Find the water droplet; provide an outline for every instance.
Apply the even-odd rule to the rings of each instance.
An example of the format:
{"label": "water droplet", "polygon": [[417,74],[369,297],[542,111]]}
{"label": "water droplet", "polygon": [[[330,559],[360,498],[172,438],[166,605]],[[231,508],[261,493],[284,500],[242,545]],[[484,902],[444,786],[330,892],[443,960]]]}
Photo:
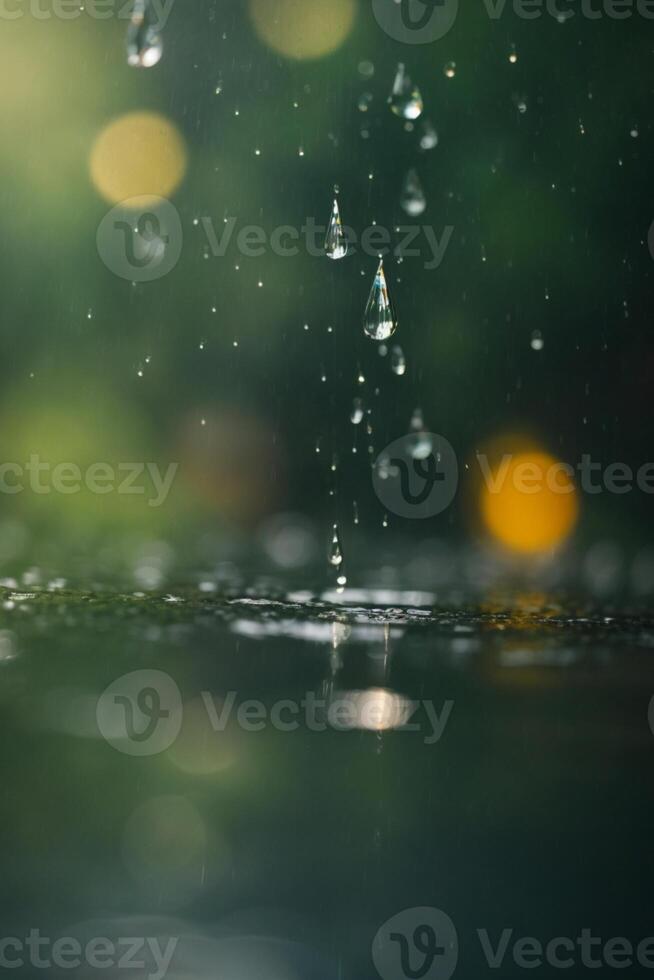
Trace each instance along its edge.
{"label": "water droplet", "polygon": [[518,55],[516,50],[515,45],[512,45],[509,55],[509,62],[512,64],[516,64],[518,60]]}
{"label": "water droplet", "polygon": [[438,145],[439,139],[438,134],[432,123],[428,120],[424,120],[421,127],[420,144],[421,149],[426,150],[432,149]]}
{"label": "water droplet", "polygon": [[406,372],[406,366],[407,368],[406,359],[403,351],[400,346],[395,346],[392,351],[391,366],[393,373],[399,376],[403,376]]}
{"label": "water droplet", "polygon": [[444,73],[447,78],[451,79],[455,77],[457,68],[456,67],[456,63],[453,61],[448,61],[444,67]]}
{"label": "water droplet", "polygon": [[333,527],[332,539],[329,551],[328,560],[331,565],[336,568],[340,568],[344,559],[340,536],[337,523]]}
{"label": "water droplet", "polygon": [[544,347],[544,340],[540,331],[536,330],[532,333],[531,342],[531,348],[535,351],[541,351]]}
{"label": "water droplet", "polygon": [[409,450],[413,459],[420,460],[426,459],[433,453],[433,442],[430,434],[426,431],[422,409],[416,408],[412,417],[410,424],[410,431]]}
{"label": "water droplet", "polygon": [[397,325],[389,294],[382,261],[381,259],[376,273],[364,315],[364,332],[372,339],[379,341],[387,340],[395,332]]}
{"label": "water droplet", "polygon": [[347,242],[344,233],[337,199],[334,199],[332,212],[325,240],[324,246],[327,257],[334,260],[339,260],[343,258],[347,255]]}
{"label": "water droplet", "polygon": [[421,115],[424,105],[420,91],[413,83],[405,68],[404,63],[399,63],[391,94],[388,101],[393,113],[403,118],[412,120],[416,119]]}
{"label": "water droplet", "polygon": [[373,101],[373,97],[372,93],[368,92],[363,92],[359,98],[358,103],[358,107],[359,111],[363,112],[367,112],[369,108]]}
{"label": "water droplet", "polygon": [[406,213],[412,217],[416,217],[422,214],[428,206],[423,188],[417,173],[415,169],[411,169],[406,175],[403,186],[400,201],[401,206]]}
{"label": "water droplet", "polygon": [[135,0],[134,7],[127,34],[127,61],[130,66],[146,68],[155,66],[161,59],[163,52],[163,44],[152,0]]}
{"label": "water droplet", "polygon": [[363,420],[365,412],[364,401],[360,398],[355,398],[351,415],[351,422],[355,425],[359,425]]}

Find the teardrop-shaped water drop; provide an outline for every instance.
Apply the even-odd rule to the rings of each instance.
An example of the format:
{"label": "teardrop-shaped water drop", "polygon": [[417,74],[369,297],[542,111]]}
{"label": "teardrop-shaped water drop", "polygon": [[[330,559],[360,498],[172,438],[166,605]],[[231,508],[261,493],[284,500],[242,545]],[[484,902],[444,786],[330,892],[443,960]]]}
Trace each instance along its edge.
{"label": "teardrop-shaped water drop", "polygon": [[363,420],[365,413],[365,408],[363,399],[359,398],[355,398],[351,415],[351,422],[355,425],[359,425]]}
{"label": "teardrop-shaped water drop", "polygon": [[334,524],[331,544],[328,557],[329,563],[334,567],[339,569],[342,564],[344,559],[340,536],[337,524]]}
{"label": "teardrop-shaped water drop", "polygon": [[334,199],[332,212],[325,240],[324,246],[327,257],[334,260],[338,260],[344,258],[347,253],[347,243],[342,224],[339,207],[337,199]]}
{"label": "teardrop-shaped water drop", "polygon": [[421,149],[426,150],[432,149],[438,145],[439,139],[438,133],[432,123],[428,120],[423,120],[420,138],[420,145]]}
{"label": "teardrop-shaped water drop", "polygon": [[399,62],[391,94],[388,101],[392,112],[405,119],[414,120],[420,116],[424,107],[422,96],[418,88],[413,83],[403,64]]}
{"label": "teardrop-shaped water drop", "polygon": [[135,0],[134,7],[127,34],[127,61],[130,66],[147,68],[155,66],[161,59],[163,52],[163,43],[158,21],[151,0]]}
{"label": "teardrop-shaped water drop", "polygon": [[421,409],[417,408],[414,412],[410,424],[409,451],[413,459],[418,460],[423,460],[428,458],[433,452],[433,441],[431,435],[426,431],[423,414]]}
{"label": "teardrop-shaped water drop", "polygon": [[393,373],[399,376],[403,376],[406,372],[406,366],[407,368],[406,359],[403,351],[400,346],[395,346],[392,351],[391,366]]}
{"label": "teardrop-shaped water drop", "polygon": [[412,217],[416,217],[422,214],[427,207],[427,203],[424,191],[421,182],[415,169],[411,169],[407,174],[403,186],[400,201],[401,206],[406,213]]}
{"label": "teardrop-shaped water drop", "polygon": [[372,339],[378,341],[387,340],[396,331],[397,323],[388,290],[382,259],[377,270],[364,315],[364,332]]}

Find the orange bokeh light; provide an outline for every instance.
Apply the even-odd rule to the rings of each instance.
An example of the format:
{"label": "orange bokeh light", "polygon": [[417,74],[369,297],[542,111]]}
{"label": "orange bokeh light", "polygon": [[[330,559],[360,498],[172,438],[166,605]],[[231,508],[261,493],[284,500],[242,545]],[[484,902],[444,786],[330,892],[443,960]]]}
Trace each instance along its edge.
{"label": "orange bokeh light", "polygon": [[480,511],[486,529],[497,542],[508,550],[525,555],[537,555],[559,547],[569,536],[577,522],[579,511],[577,492],[569,471],[561,462],[544,451],[534,449],[506,455],[492,468],[488,478],[482,481],[480,496]]}

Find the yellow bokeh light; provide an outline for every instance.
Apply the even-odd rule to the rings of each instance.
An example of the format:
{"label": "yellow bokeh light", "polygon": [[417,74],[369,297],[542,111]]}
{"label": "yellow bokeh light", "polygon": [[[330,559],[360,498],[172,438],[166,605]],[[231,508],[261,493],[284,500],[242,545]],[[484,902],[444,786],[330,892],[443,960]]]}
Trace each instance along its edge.
{"label": "yellow bokeh light", "polygon": [[561,462],[545,452],[536,449],[507,455],[492,469],[490,478],[482,482],[480,505],[481,515],[486,528],[497,542],[511,551],[526,555],[534,555],[554,549],[564,542],[575,526],[579,511],[577,492],[568,471]]}
{"label": "yellow bokeh light", "polygon": [[335,51],[348,36],[354,23],[356,6],[355,0],[257,0],[249,0],[250,16],[256,31],[261,40],[280,54],[298,60],[320,58]]}
{"label": "yellow bokeh light", "polygon": [[183,178],[186,170],[186,152],[183,137],[171,122],[157,113],[135,112],[120,117],[105,127],[94,142],[90,158],[90,170],[93,183],[102,196],[113,204],[140,197],[167,197],[173,193]]}

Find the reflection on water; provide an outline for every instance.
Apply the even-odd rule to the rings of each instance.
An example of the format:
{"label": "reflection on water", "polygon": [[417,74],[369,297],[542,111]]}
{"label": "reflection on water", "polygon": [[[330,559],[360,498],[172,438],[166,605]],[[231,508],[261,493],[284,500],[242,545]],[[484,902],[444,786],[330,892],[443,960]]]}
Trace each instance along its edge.
{"label": "reflection on water", "polygon": [[[434,592],[347,588],[343,594],[222,595],[218,590],[181,589],[155,596],[86,594],[13,585],[0,595],[0,684],[3,774],[0,911],[6,936],[76,937],[80,946],[99,936],[116,945],[122,937],[147,937],[140,973],[107,966],[104,977],[160,975],[176,978],[374,978],[370,944],[384,922],[404,909],[427,905],[446,910],[460,929],[515,927],[525,934],[573,935],[590,922],[610,936],[624,933],[623,914],[635,936],[645,913],[639,884],[650,841],[652,735],[647,710],[654,687],[654,620],[564,604],[544,593],[488,597],[482,605],[460,600],[441,607]],[[463,947],[456,976],[480,977],[479,950]],[[135,672],[151,680],[136,691],[128,686]],[[130,709],[133,733],[118,730]],[[521,975],[512,960],[503,976]]]}

